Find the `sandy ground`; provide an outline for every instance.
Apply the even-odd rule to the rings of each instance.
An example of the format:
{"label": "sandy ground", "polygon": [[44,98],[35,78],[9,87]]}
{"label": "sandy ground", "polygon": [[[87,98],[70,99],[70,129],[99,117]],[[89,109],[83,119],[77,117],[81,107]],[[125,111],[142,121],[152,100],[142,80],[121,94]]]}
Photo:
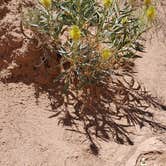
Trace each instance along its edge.
{"label": "sandy ground", "polygon": [[[98,155],[96,156],[92,154],[89,148],[89,143],[85,135],[69,131],[64,126],[58,125],[58,118],[47,118],[52,115],[50,101],[47,93],[41,93],[37,102],[34,84],[26,84],[21,82],[15,83],[4,83],[0,82],[0,162],[0,166],[79,166],[143,166],[166,166],[166,132],[162,131],[154,131],[148,127],[143,127],[141,130],[135,126],[134,130],[134,134],[131,135],[131,139],[134,141],[134,145],[120,145],[112,141],[106,142],[97,139],[97,144],[100,150]],[[147,44],[147,53],[144,54],[142,59],[137,60],[136,65],[137,77],[154,96],[158,95],[165,104],[166,102],[166,47],[158,42],[158,39],[154,39],[151,44]],[[8,14],[0,17],[2,19],[0,32],[5,31],[2,27],[6,26],[8,30],[12,29],[12,33],[18,38],[19,31],[17,26],[15,28],[11,27],[11,23],[14,19],[16,25],[18,24],[17,18],[11,18],[10,13],[15,13],[15,8],[10,7],[16,4],[17,8],[20,1],[13,0],[11,1],[6,1],[8,4],[7,9],[9,9]],[[13,61],[10,55],[15,55],[15,50],[21,48],[17,39],[15,45],[17,48],[12,48],[9,50],[13,53],[7,55],[6,57],[2,56],[5,52],[2,42],[12,35],[8,32],[5,34],[0,33],[1,41],[0,59],[1,61],[5,59],[8,63]],[[166,112],[156,109],[151,110],[155,115],[155,121],[166,124]],[[2,71],[7,66],[0,63]]]}
{"label": "sandy ground", "polygon": [[[100,152],[98,156],[91,155],[86,138],[82,135],[69,131],[65,130],[65,128],[57,125],[57,118],[49,119],[48,117],[52,114],[49,100],[47,94],[42,94],[39,99],[38,104],[36,104],[36,99],[34,93],[35,91],[33,85],[26,85],[22,83],[12,83],[6,84],[0,83],[0,93],[1,91],[0,101],[0,165],[5,166],[41,166],[39,165],[48,166],[94,166],[98,165],[111,166],[134,166],[138,158],[141,154],[147,153],[143,158],[148,158],[147,162],[152,163],[147,165],[149,166],[153,165],[158,166],[165,166],[166,160],[166,133],[154,132],[146,127],[141,130],[135,128],[135,135],[131,137],[135,143],[133,146],[121,145],[111,142],[106,142],[98,141],[98,145],[100,146]],[[166,100],[165,82],[166,82],[164,75],[166,75],[166,55],[165,57],[166,50],[164,51],[162,47],[155,45],[152,50],[149,50],[147,54],[145,54],[144,58],[139,61],[137,66],[138,76],[143,83],[155,94],[157,94]],[[156,110],[156,119],[162,122],[165,122],[166,112]]]}

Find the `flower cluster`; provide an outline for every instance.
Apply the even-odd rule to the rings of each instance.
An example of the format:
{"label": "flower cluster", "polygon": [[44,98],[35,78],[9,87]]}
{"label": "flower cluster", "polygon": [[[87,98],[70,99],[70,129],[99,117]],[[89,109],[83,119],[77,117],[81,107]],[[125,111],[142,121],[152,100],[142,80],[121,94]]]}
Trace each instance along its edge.
{"label": "flower cluster", "polygon": [[102,50],[102,54],[101,54],[103,59],[106,60],[107,60],[111,57],[112,53],[113,52],[109,51],[111,50],[106,48]]}
{"label": "flower cluster", "polygon": [[103,4],[105,8],[108,8],[112,5],[113,1],[114,0],[103,0]]}
{"label": "flower cluster", "polygon": [[70,30],[70,34],[69,32],[71,39],[73,39],[74,41],[78,41],[79,40],[81,36],[81,32],[78,26],[74,25],[73,25]]}
{"label": "flower cluster", "polygon": [[40,3],[47,9],[51,8],[52,2],[52,0],[40,0]]}
{"label": "flower cluster", "polygon": [[155,19],[156,15],[156,10],[154,6],[151,6],[147,8],[146,13],[146,14],[148,21],[153,21]]}

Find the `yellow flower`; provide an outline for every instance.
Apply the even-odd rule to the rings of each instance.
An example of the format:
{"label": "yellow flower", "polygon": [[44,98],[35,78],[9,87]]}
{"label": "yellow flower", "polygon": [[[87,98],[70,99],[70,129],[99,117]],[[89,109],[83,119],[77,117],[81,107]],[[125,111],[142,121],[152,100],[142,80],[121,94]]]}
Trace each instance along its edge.
{"label": "yellow flower", "polygon": [[121,20],[121,24],[124,24],[128,22],[128,18],[126,17],[125,17]]}
{"label": "yellow flower", "polygon": [[150,6],[146,11],[146,15],[148,20],[151,21],[153,21],[156,15],[156,9],[152,6]]}
{"label": "yellow flower", "polygon": [[145,7],[146,6],[147,6],[151,5],[152,1],[153,0],[144,0]]}
{"label": "yellow flower", "polygon": [[112,4],[112,0],[103,0],[103,3],[104,7],[109,8]]}
{"label": "yellow flower", "polygon": [[112,53],[113,52],[109,51],[111,50],[106,48],[102,50],[102,54],[101,55],[103,59],[103,60],[107,60],[111,57]]}
{"label": "yellow flower", "polygon": [[70,30],[69,34],[70,36],[74,41],[78,41],[79,40],[81,36],[81,32],[78,26],[74,25],[73,25]]}
{"label": "yellow flower", "polygon": [[42,5],[46,8],[47,8],[47,9],[51,7],[52,3],[52,0],[39,0]]}

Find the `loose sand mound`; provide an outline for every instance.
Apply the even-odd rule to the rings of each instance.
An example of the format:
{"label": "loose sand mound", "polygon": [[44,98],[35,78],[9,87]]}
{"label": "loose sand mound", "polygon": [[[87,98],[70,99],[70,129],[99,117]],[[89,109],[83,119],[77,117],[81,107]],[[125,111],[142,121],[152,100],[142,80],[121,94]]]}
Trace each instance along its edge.
{"label": "loose sand mound", "polygon": [[46,63],[42,63],[44,56],[42,48],[38,46],[40,44],[33,40],[29,40],[22,34],[23,30],[21,26],[21,11],[26,8],[35,6],[35,2],[30,1],[21,1],[12,0],[8,1],[1,1],[0,12],[0,21],[1,19],[0,26],[0,56],[2,60],[0,63],[1,73],[1,78],[8,76],[8,80],[11,76],[11,79],[17,81],[21,80],[27,83],[32,83],[30,82],[38,83],[41,85],[47,85],[56,77],[57,73],[57,68],[55,68],[56,64],[57,64],[58,60],[55,54],[50,54],[49,58]]}
{"label": "loose sand mound", "polygon": [[[34,67],[40,64],[43,52],[35,47],[35,43],[31,43],[25,39],[21,32],[20,25],[20,18],[21,6],[26,7],[30,7],[34,5],[30,0],[26,1],[12,0],[0,0],[0,75],[3,80],[0,84],[0,166],[79,166],[136,166],[153,166],[166,166],[166,133],[163,131],[154,131],[147,127],[141,129],[137,128],[131,130],[135,132],[131,137],[135,145],[120,145],[112,141],[108,142],[97,140],[97,144],[100,150],[98,156],[94,156],[89,149],[89,143],[85,135],[65,130],[67,128],[58,125],[58,118],[49,119],[53,114],[49,94],[43,91],[38,95],[36,89],[36,84],[41,86],[46,85],[56,76],[54,66],[57,62],[56,57],[51,57],[48,63],[49,67],[43,64],[38,67]],[[154,96],[158,96],[162,98],[163,102],[166,102],[166,47],[162,44],[158,44],[158,39],[154,39],[151,44],[147,44],[147,53],[144,54],[142,59],[138,60],[136,64],[136,70],[138,71],[137,78],[151,91]],[[166,112],[154,109],[155,121],[166,124]]]}

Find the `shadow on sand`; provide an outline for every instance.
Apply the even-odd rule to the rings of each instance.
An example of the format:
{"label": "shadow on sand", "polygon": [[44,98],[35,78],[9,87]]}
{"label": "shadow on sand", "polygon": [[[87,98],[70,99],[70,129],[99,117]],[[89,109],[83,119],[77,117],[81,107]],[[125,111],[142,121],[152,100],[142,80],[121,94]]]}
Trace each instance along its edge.
{"label": "shadow on sand", "polygon": [[[40,93],[48,92],[49,98],[53,114],[53,115],[48,118],[59,118],[59,123],[57,124],[62,124],[68,127],[67,130],[69,130],[80,133],[85,135],[90,142],[90,149],[92,150],[93,154],[97,155],[99,151],[99,148],[96,143],[96,139],[100,139],[106,141],[113,140],[118,143],[122,144],[126,144],[134,145],[133,141],[130,139],[129,134],[132,134],[128,129],[133,126],[138,126],[141,128],[146,125],[148,125],[155,129],[160,130],[166,130],[166,126],[156,122],[153,119],[153,113],[147,110],[151,107],[166,110],[166,107],[159,102],[157,98],[153,97],[143,88],[138,84],[130,74],[125,74],[121,75],[116,73],[108,82],[104,82],[97,86],[90,86],[86,89],[81,92],[77,92],[70,90],[64,93],[64,88],[62,83],[58,83],[48,87],[42,87],[36,84],[35,87],[36,93],[35,91],[36,102],[38,105],[38,100]],[[13,82],[13,79],[7,82]]]}

